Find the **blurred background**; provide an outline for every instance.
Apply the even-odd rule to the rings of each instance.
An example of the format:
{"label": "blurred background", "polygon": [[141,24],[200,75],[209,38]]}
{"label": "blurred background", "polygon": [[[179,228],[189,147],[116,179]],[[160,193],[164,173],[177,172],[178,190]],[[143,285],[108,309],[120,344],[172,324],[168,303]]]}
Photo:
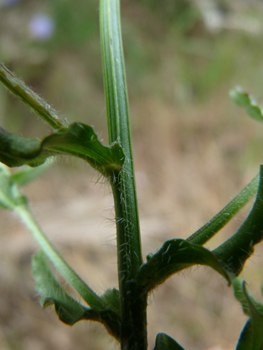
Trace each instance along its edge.
{"label": "blurred background", "polygon": [[[122,25],[131,115],[131,123],[142,232],[143,255],[156,251],[166,239],[187,237],[207,221],[241,190],[257,172],[262,159],[263,127],[247,117],[244,111],[233,104],[228,95],[231,88],[239,84],[261,101],[263,96],[263,5],[261,1],[243,0],[121,0]],[[107,132],[99,35],[99,0],[0,0],[0,60],[13,71],[71,122],[78,121],[94,126],[100,138],[107,143]],[[101,181],[97,174],[82,161],[61,157],[38,179],[23,190],[30,199],[31,208],[45,232],[81,276],[99,294],[109,287],[117,287],[114,212],[109,186]],[[31,273],[31,256],[39,248],[26,229],[11,212],[0,211],[0,350],[29,350],[118,349],[118,344],[111,339],[100,324],[84,322],[68,327],[59,322],[52,308],[44,311],[40,308]],[[233,350],[246,319],[226,282],[209,268],[197,267],[174,276],[149,296],[149,349],[153,348],[157,332],[166,332],[188,350]],[[21,102],[14,98],[0,84],[0,125],[11,132],[38,139],[50,133],[50,129],[31,113]],[[263,280],[261,267],[263,248],[259,246],[242,274],[255,294],[260,300],[260,284]],[[214,248],[237,230],[251,208],[251,202],[207,247]]]}

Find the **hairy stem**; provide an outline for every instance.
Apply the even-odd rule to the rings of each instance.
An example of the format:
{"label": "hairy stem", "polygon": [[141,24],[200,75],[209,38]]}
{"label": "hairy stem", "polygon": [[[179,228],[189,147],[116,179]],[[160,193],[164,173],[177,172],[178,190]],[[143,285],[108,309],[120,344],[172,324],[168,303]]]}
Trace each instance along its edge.
{"label": "hairy stem", "polygon": [[125,155],[125,159],[121,172],[115,172],[111,178],[111,182],[115,204],[115,209],[117,229],[118,271],[120,295],[122,327],[121,344],[122,350],[145,350],[147,347],[146,324],[146,295],[141,295],[138,290],[135,281],[135,277],[142,263],[139,222],[132,153],[129,120],[129,114],[126,81],[121,37],[119,0],[100,0],[100,9],[101,39],[107,111],[109,142],[118,141],[122,147]]}
{"label": "hairy stem", "polygon": [[28,106],[41,118],[55,130],[59,130],[62,128],[67,127],[67,121],[62,117],[47,103],[38,95],[31,89],[20,79],[15,76],[14,73],[10,72],[1,62],[0,65],[0,80],[7,89],[11,92],[19,99]]}

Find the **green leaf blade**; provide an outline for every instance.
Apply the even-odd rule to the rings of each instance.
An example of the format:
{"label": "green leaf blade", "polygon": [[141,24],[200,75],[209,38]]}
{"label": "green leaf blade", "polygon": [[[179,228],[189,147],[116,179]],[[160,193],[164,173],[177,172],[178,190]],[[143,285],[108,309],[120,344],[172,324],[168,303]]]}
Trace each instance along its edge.
{"label": "green leaf blade", "polygon": [[94,309],[99,310],[104,310],[107,308],[103,301],[76,273],[60,254],[48,239],[39,226],[29,210],[27,206],[20,206],[15,208],[15,210],[31,232],[43,251],[52,263],[57,269],[61,274],[80,295],[86,301],[88,305]]}
{"label": "green leaf blade", "polygon": [[99,141],[97,136],[92,127],[81,123],[72,123],[66,131],[58,134],[49,136],[42,141],[42,148],[49,150],[76,156],[85,160],[94,168],[99,171],[104,175],[116,171],[120,171],[124,161],[124,154],[122,149],[119,144],[115,142],[109,146],[104,145]]}
{"label": "green leaf blade", "polygon": [[241,283],[240,279],[236,278],[233,283],[234,294],[237,300],[241,303],[244,313],[250,317],[245,326],[240,336],[237,347],[237,350],[243,350],[247,349],[256,350],[261,350],[263,347],[263,306],[249,291],[246,286],[245,282]]}
{"label": "green leaf blade", "polygon": [[99,141],[97,136],[92,127],[81,123],[73,123],[66,129],[64,129],[58,133],[47,136],[42,141],[34,140],[11,134],[3,130],[0,130],[0,161],[11,167],[16,167],[26,164],[32,166],[43,164],[48,157],[60,154],[65,154],[78,157],[86,161],[94,168],[100,172],[106,177],[113,172],[120,171],[124,161],[124,154],[122,149],[118,143],[114,143],[109,146],[104,145]]}
{"label": "green leaf blade", "polygon": [[252,350],[256,350],[260,349],[261,350],[263,347],[263,305],[260,304],[248,291],[245,282],[243,282],[243,291],[248,303],[251,315],[251,319],[253,332],[253,343]]}
{"label": "green leaf blade", "polygon": [[166,334],[164,333],[161,333],[157,334],[155,346],[153,350],[184,350],[175,340]]}
{"label": "green leaf blade", "polygon": [[165,242],[158,252],[149,257],[147,262],[142,265],[137,276],[136,280],[138,284],[143,290],[148,292],[163,282],[175,273],[196,264],[209,266],[221,274],[228,282],[230,285],[231,280],[226,270],[225,271],[211,252],[202,246],[190,243],[182,239],[174,239]]}
{"label": "green leaf blade", "polygon": [[40,302],[44,309],[45,308],[52,304],[54,304],[57,314],[61,321],[69,325],[73,325],[76,322],[83,318],[85,314],[88,309],[84,307],[66,293],[66,292],[57,281],[54,276],[50,268],[46,257],[44,253],[40,251],[33,256],[32,263],[32,268],[33,276],[36,282],[37,290],[41,296]]}
{"label": "green leaf blade", "polygon": [[247,259],[253,254],[254,250],[254,246],[263,240],[263,222],[262,218],[263,208],[263,168],[261,165],[260,169],[259,184],[257,195],[253,207],[250,212],[248,216],[236,233],[227,240],[217,248],[213,252],[222,265],[226,269],[233,279],[239,275],[242,270]]}
{"label": "green leaf blade", "polygon": [[251,320],[248,320],[245,325],[240,335],[236,349],[237,350],[247,350],[249,349],[253,350],[252,346],[253,342],[253,330]]}
{"label": "green leaf blade", "polygon": [[46,255],[41,250],[33,256],[32,263],[32,270],[33,276],[36,282],[36,288],[41,297],[40,302],[43,308],[53,305],[60,320],[64,323],[71,326],[77,322],[83,320],[88,320],[102,323],[106,328],[108,332],[118,340],[120,337],[120,318],[115,312],[110,309],[104,310],[97,310],[84,307],[67,293],[61,286],[54,276],[50,268]]}
{"label": "green leaf blade", "polygon": [[0,131],[0,161],[10,167],[18,167],[24,165],[36,166],[44,163],[48,155],[46,153],[44,156],[39,154],[40,152],[41,142],[38,140],[34,140],[26,138],[12,134],[1,128]]}
{"label": "green leaf blade", "polygon": [[245,108],[247,113],[251,118],[262,122],[263,120],[263,110],[258,104],[252,96],[245,92],[239,87],[236,87],[236,88],[230,91],[230,96],[233,101],[239,106]]}
{"label": "green leaf blade", "polygon": [[1,163],[0,164],[0,206],[5,209],[9,209],[14,210],[25,224],[36,240],[46,255],[58,270],[64,277],[92,308],[100,310],[104,310],[107,308],[103,301],[76,273],[67,263],[52,244],[43,232],[30,211],[28,207],[28,202],[26,197],[22,195],[18,187],[19,181],[25,182],[24,181],[28,180],[27,175],[21,173],[18,178],[13,177],[8,167]]}

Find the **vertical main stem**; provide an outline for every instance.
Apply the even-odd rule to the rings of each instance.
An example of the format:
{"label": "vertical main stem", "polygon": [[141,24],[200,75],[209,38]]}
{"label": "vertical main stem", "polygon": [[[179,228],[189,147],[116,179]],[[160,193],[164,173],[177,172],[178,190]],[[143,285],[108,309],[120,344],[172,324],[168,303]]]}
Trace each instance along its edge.
{"label": "vertical main stem", "polygon": [[142,263],[139,222],[132,153],[129,119],[129,113],[126,82],[121,35],[119,0],[100,0],[100,14],[101,36],[102,53],[107,111],[109,142],[119,142],[124,151],[125,157],[124,164],[121,171],[112,175],[111,182],[115,205],[115,209],[117,234],[118,272],[120,296],[122,325],[121,344],[122,350],[145,350],[147,347],[146,316],[147,296],[140,293],[135,282],[135,278]]}
{"label": "vertical main stem", "polygon": [[134,280],[135,274],[135,266],[132,264],[138,259],[137,250],[133,246],[132,238],[140,233],[134,230],[133,221],[127,221],[127,212],[128,208],[124,208],[127,204],[124,199],[125,195],[122,188],[123,182],[126,180],[121,175],[120,178],[112,183],[113,194],[114,196],[116,220],[117,234],[118,266],[118,272],[120,296],[121,308],[122,330],[121,341],[121,350],[145,350],[147,347],[146,311],[147,303],[147,295],[142,295],[138,289]]}

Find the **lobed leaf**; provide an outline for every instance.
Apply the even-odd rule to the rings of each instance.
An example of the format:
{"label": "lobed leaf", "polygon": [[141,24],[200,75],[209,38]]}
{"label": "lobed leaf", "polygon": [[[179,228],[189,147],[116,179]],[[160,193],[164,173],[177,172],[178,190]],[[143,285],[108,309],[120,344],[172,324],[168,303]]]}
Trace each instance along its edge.
{"label": "lobed leaf", "polygon": [[236,88],[230,91],[230,96],[233,101],[238,105],[245,108],[247,113],[250,117],[259,121],[263,121],[263,110],[252,96],[245,92],[239,87],[236,87]]}
{"label": "lobed leaf", "polygon": [[233,280],[241,272],[247,259],[253,254],[255,245],[262,241],[263,237],[263,222],[262,218],[263,212],[263,168],[261,165],[260,169],[259,184],[257,195],[253,207],[248,216],[236,233],[227,240],[217,248],[213,252],[219,261],[222,266],[224,266]]}
{"label": "lobed leaf", "polygon": [[153,350],[184,350],[175,340],[166,334],[164,333],[158,333],[156,339],[155,346]]}
{"label": "lobed leaf", "polygon": [[172,275],[181,270],[197,264],[209,266],[221,274],[225,278],[226,278],[229,284],[231,280],[227,272],[222,267],[214,255],[207,249],[199,245],[188,242],[182,239],[174,239],[172,240],[166,241],[158,252],[152,255],[147,257],[148,261],[142,265],[137,276],[136,281],[143,291],[150,291],[158,285],[162,283]]}
{"label": "lobed leaf", "polygon": [[50,305],[54,305],[56,313],[61,321],[69,325],[72,325],[81,320],[88,320],[100,322],[106,327],[110,334],[119,339],[120,335],[120,320],[118,315],[110,309],[102,311],[84,307],[67,293],[58,282],[54,276],[49,266],[48,260],[45,254],[41,251],[40,251],[34,255],[32,261],[33,276],[36,282],[36,287],[41,297],[40,302],[44,309]]}
{"label": "lobed leaf", "polygon": [[42,141],[30,139],[11,134],[2,129],[0,131],[0,161],[12,168],[26,164],[32,166],[43,164],[48,157],[60,154],[66,154],[75,156],[83,159],[96,169],[106,176],[113,171],[120,171],[124,161],[124,154],[120,145],[116,142],[109,146],[103,145],[99,140],[92,127],[81,123],[73,123],[68,128],[64,128],[58,133],[47,136]]}

